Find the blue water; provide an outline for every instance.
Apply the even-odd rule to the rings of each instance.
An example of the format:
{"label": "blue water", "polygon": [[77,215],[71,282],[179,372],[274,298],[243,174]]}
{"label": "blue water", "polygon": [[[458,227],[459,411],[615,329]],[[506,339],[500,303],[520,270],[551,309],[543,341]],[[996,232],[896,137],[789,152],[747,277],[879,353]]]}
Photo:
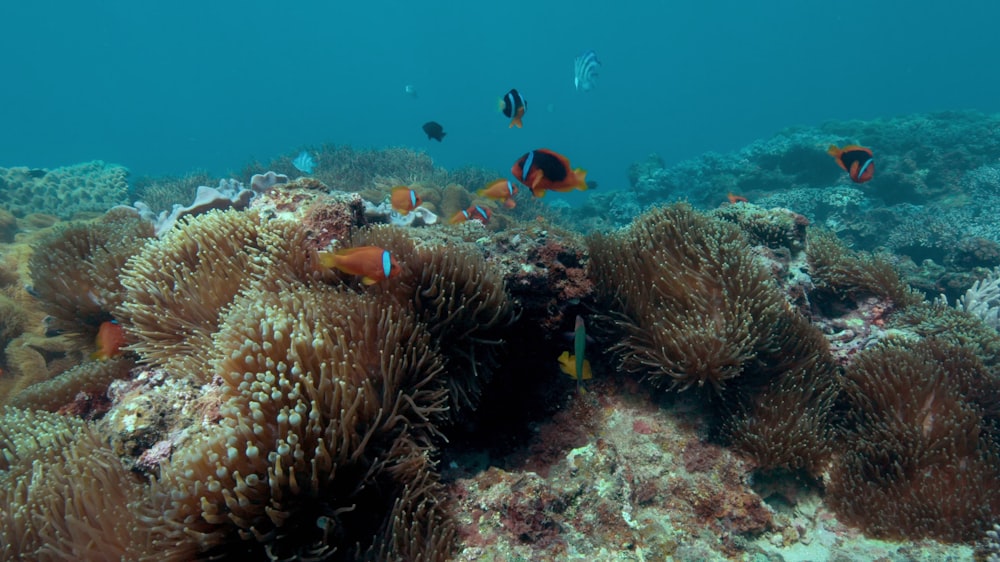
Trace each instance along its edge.
{"label": "blue water", "polygon": [[[0,4],[0,166],[54,167],[96,158],[125,165],[136,175],[180,174],[197,168],[220,174],[312,144],[330,142],[361,147],[408,146],[426,150],[445,167],[475,164],[506,170],[526,150],[545,146],[563,153],[605,187],[625,187],[627,165],[655,151],[669,164],[710,150],[727,151],[791,125],[949,109],[1000,110],[1000,75],[998,71],[1000,4],[983,0],[949,4],[928,1],[849,3],[782,1],[675,2],[519,1],[356,2],[298,1],[53,2],[43,0]],[[603,64],[597,88],[584,94],[573,89],[573,58],[587,49],[595,49]],[[509,129],[495,102],[513,86],[530,102],[523,130]],[[429,119],[442,123],[448,135],[441,144],[426,139],[420,126]],[[417,87],[416,100],[403,92],[407,83]]]}

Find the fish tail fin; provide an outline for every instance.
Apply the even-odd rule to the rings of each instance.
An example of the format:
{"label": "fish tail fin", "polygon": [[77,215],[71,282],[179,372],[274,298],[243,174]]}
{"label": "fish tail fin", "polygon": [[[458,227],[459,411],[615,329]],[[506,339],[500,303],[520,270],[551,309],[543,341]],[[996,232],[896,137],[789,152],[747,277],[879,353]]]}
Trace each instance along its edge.
{"label": "fish tail fin", "polygon": [[577,168],[573,171],[578,180],[578,183],[576,187],[579,190],[587,190],[588,186],[586,180],[587,171],[581,168]]}
{"label": "fish tail fin", "polygon": [[334,268],[338,266],[339,260],[338,256],[331,252],[322,252],[318,252],[319,260],[320,265],[327,268]]}
{"label": "fish tail fin", "polygon": [[842,150],[832,143],[827,149],[827,153],[831,156],[835,158],[839,157],[842,153]]}
{"label": "fish tail fin", "polygon": [[521,128],[523,127],[521,115],[516,115],[512,120],[509,126],[509,128],[514,128],[512,127]]}

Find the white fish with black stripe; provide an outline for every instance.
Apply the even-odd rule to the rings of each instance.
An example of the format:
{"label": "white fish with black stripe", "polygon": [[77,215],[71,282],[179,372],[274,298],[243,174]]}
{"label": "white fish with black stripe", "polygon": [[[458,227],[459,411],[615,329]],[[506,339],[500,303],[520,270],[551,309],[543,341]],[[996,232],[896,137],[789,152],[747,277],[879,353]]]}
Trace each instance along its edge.
{"label": "white fish with black stripe", "polygon": [[594,51],[589,50],[584,53],[575,59],[575,69],[574,80],[575,88],[579,91],[589,91],[594,88],[601,64]]}

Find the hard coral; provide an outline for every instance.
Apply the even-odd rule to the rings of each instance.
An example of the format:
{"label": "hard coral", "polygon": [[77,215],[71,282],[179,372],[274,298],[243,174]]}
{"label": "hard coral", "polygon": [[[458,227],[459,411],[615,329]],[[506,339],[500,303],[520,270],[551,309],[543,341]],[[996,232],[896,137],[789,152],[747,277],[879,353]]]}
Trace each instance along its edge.
{"label": "hard coral", "polygon": [[101,213],[115,205],[125,203],[128,196],[127,169],[121,166],[100,161],[94,161],[49,170],[43,169],[30,169],[22,167],[0,168],[0,205],[20,217],[35,213],[55,214],[61,218],[71,218],[75,215],[86,213]]}

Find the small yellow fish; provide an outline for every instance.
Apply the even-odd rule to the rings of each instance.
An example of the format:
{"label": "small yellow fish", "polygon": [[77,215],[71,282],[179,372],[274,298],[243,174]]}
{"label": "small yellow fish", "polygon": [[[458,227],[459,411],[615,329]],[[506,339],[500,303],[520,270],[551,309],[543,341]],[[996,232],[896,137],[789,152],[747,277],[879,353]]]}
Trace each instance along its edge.
{"label": "small yellow fish", "polygon": [[[576,357],[565,350],[559,357],[558,359],[561,371],[574,379],[580,379],[577,374],[576,365]],[[589,360],[583,360],[583,369],[582,380],[589,380],[593,377]]]}

